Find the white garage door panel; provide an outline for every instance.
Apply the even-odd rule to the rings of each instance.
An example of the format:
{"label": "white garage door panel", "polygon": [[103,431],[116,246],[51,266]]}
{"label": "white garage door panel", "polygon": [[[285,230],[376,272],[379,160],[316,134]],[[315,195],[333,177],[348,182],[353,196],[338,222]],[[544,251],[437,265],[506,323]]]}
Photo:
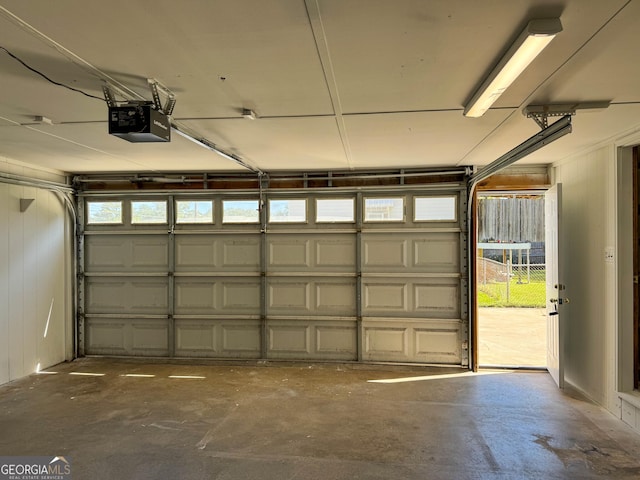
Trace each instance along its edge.
{"label": "white garage door panel", "polygon": [[269,341],[268,348],[268,358],[280,359],[295,358],[353,360],[357,358],[357,334],[355,321],[349,321],[269,320],[267,324]]}
{"label": "white garage door panel", "polygon": [[375,326],[371,325],[364,328],[365,334],[365,355],[372,359],[404,359],[409,358],[409,342],[408,337],[409,333],[409,329],[403,326],[393,327]]}
{"label": "white garage door panel", "polygon": [[364,283],[364,310],[368,316],[377,312],[381,314],[386,314],[390,312],[406,312],[408,308],[407,284],[403,283],[397,282],[396,283],[380,281],[376,283]]}
{"label": "white garage door panel", "polygon": [[269,240],[269,267],[300,267],[309,268],[312,266],[310,260],[310,241],[306,239],[283,237],[277,237]]}
{"label": "white garage door panel", "polygon": [[224,280],[218,283],[222,289],[221,301],[219,302],[223,311],[244,314],[259,314],[260,310],[260,283],[259,279],[249,278],[242,280]]}
{"label": "white garage door panel", "polygon": [[125,322],[121,321],[86,318],[86,345],[87,353],[91,354],[93,353],[97,354],[101,353],[110,354],[125,354],[127,350],[125,339]]}
{"label": "white garage door panel", "polygon": [[302,230],[296,234],[273,234],[268,237],[268,270],[272,272],[299,272],[306,271],[344,273],[344,272],[353,273],[355,266],[355,255],[356,251],[355,238],[353,234],[329,234],[306,233]]}
{"label": "white garage door panel", "polygon": [[413,284],[414,311],[431,318],[460,318],[460,286],[459,282],[451,284],[439,284],[434,281],[430,282],[418,283]]}
{"label": "white garage door panel", "polygon": [[176,293],[175,302],[175,308],[176,314],[184,314],[188,313],[197,314],[213,313],[216,309],[216,298],[215,289],[216,285],[215,280],[209,279],[191,279],[177,278],[175,288]]}
{"label": "white garage door panel", "polygon": [[439,330],[432,328],[415,328],[415,352],[417,357],[427,359],[438,362],[449,363],[455,363],[459,362],[460,356],[459,326],[454,325],[452,330],[443,329]]}
{"label": "white garage door panel", "polygon": [[459,272],[460,266],[460,241],[459,234],[451,233],[429,233],[422,238],[412,239],[413,249],[413,268],[429,272],[455,273]]}
{"label": "white garage door panel", "polygon": [[315,242],[315,266],[321,268],[325,268],[341,272],[343,271],[352,272],[355,265],[355,251],[356,253],[355,238],[353,235],[336,235],[329,237],[319,237]]}
{"label": "white garage door panel", "polygon": [[272,322],[268,322],[269,342],[269,351],[278,354],[303,354],[307,355],[311,353],[311,343],[310,326],[304,322],[280,323]]}
{"label": "white garage door panel", "polygon": [[216,339],[218,335],[216,332],[218,325],[212,322],[205,324],[197,321],[195,322],[187,320],[176,320],[176,353],[178,354],[207,352],[214,355],[218,350]]}
{"label": "white garage door panel", "polygon": [[343,322],[325,325],[322,324],[315,326],[316,340],[315,345],[317,353],[326,354],[331,357],[338,354],[343,354],[350,359],[355,358],[356,352],[357,333],[356,329],[355,322]]}
{"label": "white garage door panel", "polygon": [[311,305],[310,294],[312,290],[310,282],[302,280],[269,279],[268,294],[269,301],[268,305],[270,314],[275,314],[279,313],[286,314],[306,314],[310,311]]}
{"label": "white garage door panel", "polygon": [[388,233],[383,231],[363,233],[363,272],[397,272],[402,271],[408,274],[419,273],[460,273],[460,233],[447,231],[443,232],[424,232],[418,233],[408,230],[402,233]]}
{"label": "white garage door panel", "polygon": [[261,354],[260,349],[260,321],[255,321],[251,322],[247,321],[243,322],[239,321],[222,325],[222,353],[232,356],[255,358],[259,358]]}
{"label": "white garage door panel", "polygon": [[218,314],[222,313],[245,314],[260,314],[260,279],[251,277],[240,278],[196,277],[176,277],[175,284],[175,313],[180,315],[187,314]]}
{"label": "white garage door panel", "polygon": [[189,319],[188,318],[175,320],[176,338],[176,355],[188,357],[233,358],[260,358],[260,322],[256,320]]}
{"label": "white garage door panel", "polygon": [[224,271],[259,272],[260,264],[260,235],[243,234],[241,238],[236,238],[229,235],[188,235],[184,233],[176,236],[176,272],[199,272]]}
{"label": "white garage door panel", "polygon": [[216,237],[207,235],[190,236],[182,235],[176,235],[175,242],[176,255],[175,257],[176,265],[175,267],[177,272],[184,271],[206,271],[216,268]]}
{"label": "white garage door panel", "polygon": [[88,317],[86,321],[86,337],[85,346],[87,354],[108,355],[159,356],[167,356],[169,352],[169,321],[165,319],[120,319],[96,318]]}
{"label": "white garage door panel", "polygon": [[260,239],[258,235],[240,239],[226,238],[222,240],[222,251],[220,267],[225,269],[259,271],[260,263]]}
{"label": "white garage door panel", "polygon": [[434,278],[430,279],[414,278],[409,279],[397,278],[389,279],[364,277],[363,282],[363,315],[368,316],[389,316],[390,314],[407,317],[436,318],[460,318],[460,281],[456,278]]}
{"label": "white garage door panel", "polygon": [[91,272],[166,272],[168,268],[168,235],[155,235],[151,236],[133,235],[126,236],[118,235],[90,235],[86,237],[85,248],[85,270]]}
{"label": "white garage door panel", "polygon": [[423,322],[407,319],[387,319],[383,320],[365,319],[363,323],[365,342],[363,358],[368,360],[391,361],[406,361],[432,363],[459,364],[461,360],[461,326],[459,321],[433,321]]}
{"label": "white garage door panel", "polygon": [[336,278],[323,277],[310,280],[302,278],[287,278],[273,277],[268,279],[268,315],[272,316],[283,315],[297,315],[306,316],[310,315],[327,316],[356,316],[356,304],[355,300],[356,286],[354,279]]}
{"label": "white garage door panel", "polygon": [[142,321],[136,321],[131,324],[132,334],[132,350],[138,354],[147,354],[152,355],[159,354],[166,355],[168,352],[169,338],[169,327],[167,321],[156,321],[152,322]]}
{"label": "white garage door panel", "polygon": [[87,277],[86,286],[86,313],[136,313],[159,314],[168,313],[168,301],[169,297],[168,286],[168,279],[164,277],[137,277],[126,279],[117,278]]}
{"label": "white garage door panel", "polygon": [[374,268],[386,267],[395,269],[407,267],[407,240],[400,238],[364,238],[364,249],[363,270]]}
{"label": "white garage door panel", "polygon": [[355,315],[356,309],[355,294],[356,288],[356,284],[354,280],[342,280],[330,282],[324,280],[315,281],[315,311],[322,314],[339,315]]}

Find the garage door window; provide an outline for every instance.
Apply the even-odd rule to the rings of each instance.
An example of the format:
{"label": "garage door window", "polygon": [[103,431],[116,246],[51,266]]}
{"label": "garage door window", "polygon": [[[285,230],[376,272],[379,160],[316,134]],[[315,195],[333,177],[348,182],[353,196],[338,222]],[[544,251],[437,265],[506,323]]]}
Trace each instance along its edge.
{"label": "garage door window", "polygon": [[350,198],[346,198],[342,199],[317,199],[316,204],[316,223],[327,223],[348,222],[352,223],[355,221],[354,208],[354,199]]}
{"label": "garage door window", "polygon": [[110,224],[122,224],[122,201],[91,201],[87,203],[87,224],[99,225]]}
{"label": "garage door window", "polygon": [[367,222],[402,222],[404,219],[404,197],[392,198],[386,197],[388,198],[365,198],[364,213],[364,220]]}
{"label": "garage door window", "polygon": [[280,199],[278,200],[269,200],[269,223],[302,223],[306,222],[306,199]]}
{"label": "garage door window", "polygon": [[181,224],[212,224],[214,220],[213,213],[213,200],[178,200],[176,203],[176,223]]}
{"label": "garage door window", "polygon": [[241,224],[246,223],[259,223],[259,204],[258,200],[226,200],[222,202],[223,210],[223,223]]}
{"label": "garage door window", "polygon": [[456,198],[453,196],[437,197],[432,196],[428,197],[414,197],[414,221],[457,221],[456,208]]}
{"label": "garage door window", "polygon": [[167,201],[131,201],[131,224],[167,224]]}

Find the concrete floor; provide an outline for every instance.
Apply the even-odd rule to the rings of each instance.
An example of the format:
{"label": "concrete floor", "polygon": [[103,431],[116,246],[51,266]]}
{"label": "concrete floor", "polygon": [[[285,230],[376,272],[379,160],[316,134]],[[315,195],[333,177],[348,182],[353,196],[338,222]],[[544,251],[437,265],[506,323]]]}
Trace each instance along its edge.
{"label": "concrete floor", "polygon": [[483,372],[479,375],[454,369],[325,364],[233,365],[193,365],[90,358],[50,368],[51,374],[34,375],[0,387],[0,455],[60,455],[70,460],[74,479],[418,479],[631,479],[640,477],[640,438],[609,414],[571,392],[560,392],[546,373]]}

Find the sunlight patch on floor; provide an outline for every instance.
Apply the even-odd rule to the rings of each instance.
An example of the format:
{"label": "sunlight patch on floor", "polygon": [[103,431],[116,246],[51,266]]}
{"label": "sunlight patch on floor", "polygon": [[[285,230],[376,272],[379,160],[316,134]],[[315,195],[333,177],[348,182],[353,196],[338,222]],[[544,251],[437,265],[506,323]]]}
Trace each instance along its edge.
{"label": "sunlight patch on floor", "polygon": [[512,373],[514,372],[511,370],[502,370],[498,371],[465,372],[450,374],[438,374],[425,376],[405,377],[394,378],[388,379],[368,380],[367,383],[381,383],[386,384],[401,383],[422,381],[437,380],[455,378],[474,377],[479,376]]}

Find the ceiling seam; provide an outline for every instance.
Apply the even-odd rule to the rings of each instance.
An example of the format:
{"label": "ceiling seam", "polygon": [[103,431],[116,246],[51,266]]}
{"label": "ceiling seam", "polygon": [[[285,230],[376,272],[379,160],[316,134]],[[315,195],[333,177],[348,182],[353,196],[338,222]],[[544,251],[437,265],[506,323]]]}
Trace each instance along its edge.
{"label": "ceiling seam", "polygon": [[464,160],[497,131],[503,125],[512,118],[514,114],[528,104],[531,98],[533,98],[540,89],[545,84],[564,67],[580,52],[630,4],[634,0],[626,0],[628,1],[616,11],[588,38],[560,65],[535,87],[532,91],[521,104],[474,146],[456,163],[456,166],[460,166]]}
{"label": "ceiling seam", "polygon": [[318,0],[305,0],[305,5],[309,22],[314,39],[318,55],[331,101],[338,130],[349,169],[353,169],[353,159],[346,126],[344,119],[334,70],[332,65],[331,58],[319,7]]}

